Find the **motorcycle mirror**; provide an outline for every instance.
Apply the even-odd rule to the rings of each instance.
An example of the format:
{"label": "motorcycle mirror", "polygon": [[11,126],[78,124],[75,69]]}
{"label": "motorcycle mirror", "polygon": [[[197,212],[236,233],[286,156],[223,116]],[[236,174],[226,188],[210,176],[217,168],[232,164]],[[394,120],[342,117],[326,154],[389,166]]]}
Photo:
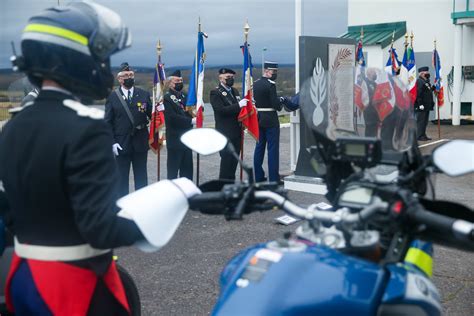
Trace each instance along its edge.
{"label": "motorcycle mirror", "polygon": [[193,151],[194,151],[201,155],[208,155],[219,152],[225,148],[228,142],[226,137],[219,132],[214,129],[210,128],[196,128],[188,131],[182,135],[180,139],[182,143]]}
{"label": "motorcycle mirror", "polygon": [[449,176],[458,176],[472,172],[474,172],[474,141],[464,140],[454,140],[441,146],[434,150],[433,155],[432,155],[434,164],[442,171]]}

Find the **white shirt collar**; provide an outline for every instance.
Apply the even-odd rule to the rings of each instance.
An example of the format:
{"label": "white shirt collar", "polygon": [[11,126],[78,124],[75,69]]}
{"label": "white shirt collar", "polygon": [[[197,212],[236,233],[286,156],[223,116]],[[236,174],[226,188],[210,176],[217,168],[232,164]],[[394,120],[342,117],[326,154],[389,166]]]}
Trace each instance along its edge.
{"label": "white shirt collar", "polygon": [[121,85],[121,89],[125,97],[128,97],[128,91],[130,91],[132,97],[133,97],[134,89],[134,87],[132,87],[128,90],[126,89],[122,86]]}
{"label": "white shirt collar", "polygon": [[42,87],[41,90],[46,91],[53,91],[60,92],[65,94],[72,95],[72,93],[65,89],[57,87],[49,86],[44,86],[46,87]]}

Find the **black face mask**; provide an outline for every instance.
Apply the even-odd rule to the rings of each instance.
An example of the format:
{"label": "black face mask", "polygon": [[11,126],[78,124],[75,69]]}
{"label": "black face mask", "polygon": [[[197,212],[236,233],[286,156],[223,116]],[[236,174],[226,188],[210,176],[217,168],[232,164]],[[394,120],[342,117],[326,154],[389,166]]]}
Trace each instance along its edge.
{"label": "black face mask", "polygon": [[174,90],[179,91],[181,91],[183,88],[183,83],[175,83],[175,85]]}
{"label": "black face mask", "polygon": [[270,77],[270,80],[275,81],[277,78],[277,74],[273,73],[275,74],[271,74],[273,75]]}
{"label": "black face mask", "polygon": [[428,82],[430,78],[430,74],[429,73],[425,75],[426,80],[428,80]]}
{"label": "black face mask", "polygon": [[234,78],[226,78],[225,81],[226,86],[231,87],[233,86],[234,82]]}
{"label": "black face mask", "polygon": [[134,78],[126,78],[128,79],[124,79],[124,81],[123,85],[128,89],[132,88],[134,85]]}

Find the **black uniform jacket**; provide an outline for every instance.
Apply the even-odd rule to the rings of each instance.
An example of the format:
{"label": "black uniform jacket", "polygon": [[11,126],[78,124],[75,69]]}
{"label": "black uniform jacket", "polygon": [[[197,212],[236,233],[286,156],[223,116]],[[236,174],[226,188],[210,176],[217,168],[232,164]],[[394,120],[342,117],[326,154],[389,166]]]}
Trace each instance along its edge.
{"label": "black uniform jacket", "polygon": [[26,107],[6,124],[0,136],[0,179],[3,183],[10,208],[4,213],[9,227],[21,243],[36,245],[55,246],[68,246],[89,243],[93,248],[105,249],[131,244],[143,237],[135,223],[117,216],[115,203],[117,195],[118,173],[112,150],[113,138],[109,127],[103,119],[103,111],[87,107],[71,99],[70,95],[55,91],[42,90],[33,105]]}
{"label": "black uniform jacket", "polygon": [[424,110],[422,111],[429,111],[433,110],[434,106],[433,90],[432,86],[429,81],[426,81],[421,78],[417,78],[417,97],[415,101],[415,111],[421,111],[418,106],[422,105],[424,106]]}
{"label": "black uniform jacket", "polygon": [[176,149],[183,149],[187,148],[180,140],[181,135],[192,128],[192,116],[185,110],[186,106],[186,95],[182,92],[175,91],[170,89],[164,96],[166,135],[166,140],[167,148]]}
{"label": "black uniform jacket", "polygon": [[149,149],[148,140],[148,133],[147,124],[152,112],[152,104],[150,98],[150,93],[137,87],[134,87],[132,99],[130,103],[125,100],[132,115],[134,120],[134,127],[132,124],[122,104],[114,90],[107,99],[105,106],[105,121],[111,126],[115,143],[119,143],[122,148],[119,154],[127,154],[133,151],[138,152],[145,152]]}
{"label": "black uniform jacket", "polygon": [[231,88],[231,94],[221,85],[210,91],[210,102],[213,108],[214,112],[216,128],[219,131],[228,138],[231,139],[239,138],[242,132],[241,128],[241,124],[238,120],[238,116],[241,110],[239,104],[240,98],[238,90],[234,88]]}
{"label": "black uniform jacket", "polygon": [[277,111],[258,111],[259,127],[264,128],[279,127],[278,113],[276,112],[281,110],[283,106],[277,96],[275,82],[266,77],[262,77],[255,82],[253,87],[254,97],[256,104],[256,108],[271,108]]}

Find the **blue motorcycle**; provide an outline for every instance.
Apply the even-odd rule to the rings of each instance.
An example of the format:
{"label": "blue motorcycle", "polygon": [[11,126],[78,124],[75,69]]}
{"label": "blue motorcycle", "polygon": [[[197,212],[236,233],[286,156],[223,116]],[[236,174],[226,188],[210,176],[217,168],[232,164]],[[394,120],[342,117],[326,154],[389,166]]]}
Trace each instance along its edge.
{"label": "blue motorcycle", "polygon": [[[432,281],[432,242],[474,252],[474,212],[458,203],[435,200],[433,188],[431,198],[426,197],[430,184],[430,173],[441,172],[455,176],[474,171],[474,141],[452,141],[436,149],[431,156],[422,156],[416,143],[414,117],[410,107],[403,106],[403,98],[408,96],[404,89],[395,104],[398,108],[393,124],[373,137],[362,137],[364,130],[359,130],[356,123],[353,130],[337,127],[337,119],[312,128],[315,145],[308,149],[314,166],[319,166],[328,188],[327,198],[333,206],[332,210],[322,210],[316,205],[303,208],[289,201],[284,190],[271,183],[254,183],[251,168],[241,162],[249,177],[248,181],[236,183],[211,182],[200,187],[203,193],[189,199],[190,208],[209,214],[223,214],[229,220],[241,220],[245,214],[279,208],[291,216],[303,221],[294,234],[287,233],[280,239],[255,245],[237,254],[223,270],[220,279],[220,294],[211,315],[441,315],[442,311],[439,293]],[[222,135],[213,130],[200,129],[191,131],[181,137],[184,144],[200,154],[208,154],[222,150],[234,151]],[[302,116],[310,117],[314,110],[311,101],[311,82],[302,89],[300,97]],[[392,85],[392,93],[404,87],[395,78],[389,78],[385,81]],[[385,72],[374,70],[380,78],[388,76]],[[372,124],[366,117],[365,124],[366,128]]]}

